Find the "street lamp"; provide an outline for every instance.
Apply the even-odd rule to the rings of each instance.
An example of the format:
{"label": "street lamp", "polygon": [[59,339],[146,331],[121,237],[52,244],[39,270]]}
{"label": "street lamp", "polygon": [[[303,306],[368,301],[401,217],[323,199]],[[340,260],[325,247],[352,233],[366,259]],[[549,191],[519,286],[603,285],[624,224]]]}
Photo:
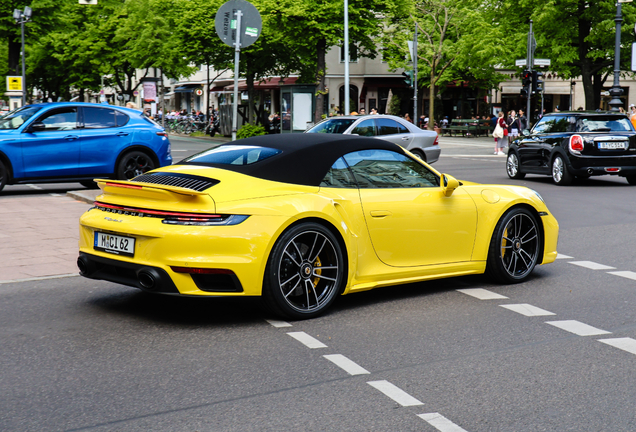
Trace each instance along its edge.
{"label": "street lamp", "polygon": [[620,49],[622,17],[621,4],[623,2],[629,2],[633,0],[617,0],[617,10],[615,20],[616,25],[615,40],[615,49],[614,56],[615,54],[614,67],[614,76],[613,85],[609,92],[612,98],[609,104],[611,107],[611,111],[619,111],[619,107],[623,104],[619,97],[622,95],[623,91],[620,86],[619,82],[620,70]]}
{"label": "street lamp", "polygon": [[26,92],[25,69],[25,45],[24,28],[24,24],[30,20],[32,16],[32,10],[30,7],[26,6],[23,11],[15,9],[13,13],[13,17],[16,23],[17,24],[21,24],[21,49],[22,71],[22,106],[26,105]]}

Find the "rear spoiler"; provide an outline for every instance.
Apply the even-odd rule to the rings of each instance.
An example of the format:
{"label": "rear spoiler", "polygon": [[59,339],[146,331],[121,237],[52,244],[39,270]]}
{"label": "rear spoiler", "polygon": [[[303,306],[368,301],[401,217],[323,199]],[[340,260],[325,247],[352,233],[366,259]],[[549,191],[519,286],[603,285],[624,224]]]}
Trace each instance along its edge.
{"label": "rear spoiler", "polygon": [[174,186],[140,182],[134,182],[119,180],[95,179],[100,189],[105,193],[121,195],[139,195],[140,192],[169,193],[191,196],[201,196],[208,195],[208,193],[204,191],[200,191]]}

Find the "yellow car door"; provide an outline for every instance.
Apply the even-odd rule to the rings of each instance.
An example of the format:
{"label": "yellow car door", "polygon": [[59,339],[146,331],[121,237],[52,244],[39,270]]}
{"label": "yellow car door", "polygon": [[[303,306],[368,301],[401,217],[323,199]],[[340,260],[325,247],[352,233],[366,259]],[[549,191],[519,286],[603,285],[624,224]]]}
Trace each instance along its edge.
{"label": "yellow car door", "polygon": [[348,154],[344,158],[351,169],[359,186],[364,215],[373,247],[380,260],[389,266],[406,267],[469,261],[472,255],[476,232],[477,212],[474,201],[460,186],[449,196],[445,196],[439,185],[439,177],[420,163],[402,154],[386,150],[365,150]]}

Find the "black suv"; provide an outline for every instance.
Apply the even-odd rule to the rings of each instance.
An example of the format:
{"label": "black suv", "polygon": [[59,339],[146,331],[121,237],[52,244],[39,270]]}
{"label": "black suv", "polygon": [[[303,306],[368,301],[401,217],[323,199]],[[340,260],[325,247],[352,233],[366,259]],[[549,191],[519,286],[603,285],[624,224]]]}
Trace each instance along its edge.
{"label": "black suv", "polygon": [[538,174],[551,175],[554,182],[558,185],[569,185],[574,177],[585,178],[598,175],[618,175],[626,178],[630,185],[636,185],[636,132],[629,119],[623,114],[611,112],[590,112],[576,111],[553,113],[543,116],[534,126],[531,132],[524,131],[521,137],[511,143],[507,159],[506,169],[509,177],[515,179],[524,178],[526,174]]}

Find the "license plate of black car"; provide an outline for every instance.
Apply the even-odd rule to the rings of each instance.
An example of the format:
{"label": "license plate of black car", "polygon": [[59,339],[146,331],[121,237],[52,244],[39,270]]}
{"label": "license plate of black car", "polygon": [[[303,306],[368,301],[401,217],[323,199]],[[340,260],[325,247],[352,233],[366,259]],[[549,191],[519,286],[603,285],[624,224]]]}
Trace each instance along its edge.
{"label": "license plate of black car", "polygon": [[135,242],[135,238],[116,235],[99,232],[95,232],[94,243],[94,249],[118,255],[134,256]]}
{"label": "license plate of black car", "polygon": [[619,149],[623,150],[627,148],[627,142],[623,141],[618,141],[614,142],[598,142],[598,148],[602,150],[610,150]]}

